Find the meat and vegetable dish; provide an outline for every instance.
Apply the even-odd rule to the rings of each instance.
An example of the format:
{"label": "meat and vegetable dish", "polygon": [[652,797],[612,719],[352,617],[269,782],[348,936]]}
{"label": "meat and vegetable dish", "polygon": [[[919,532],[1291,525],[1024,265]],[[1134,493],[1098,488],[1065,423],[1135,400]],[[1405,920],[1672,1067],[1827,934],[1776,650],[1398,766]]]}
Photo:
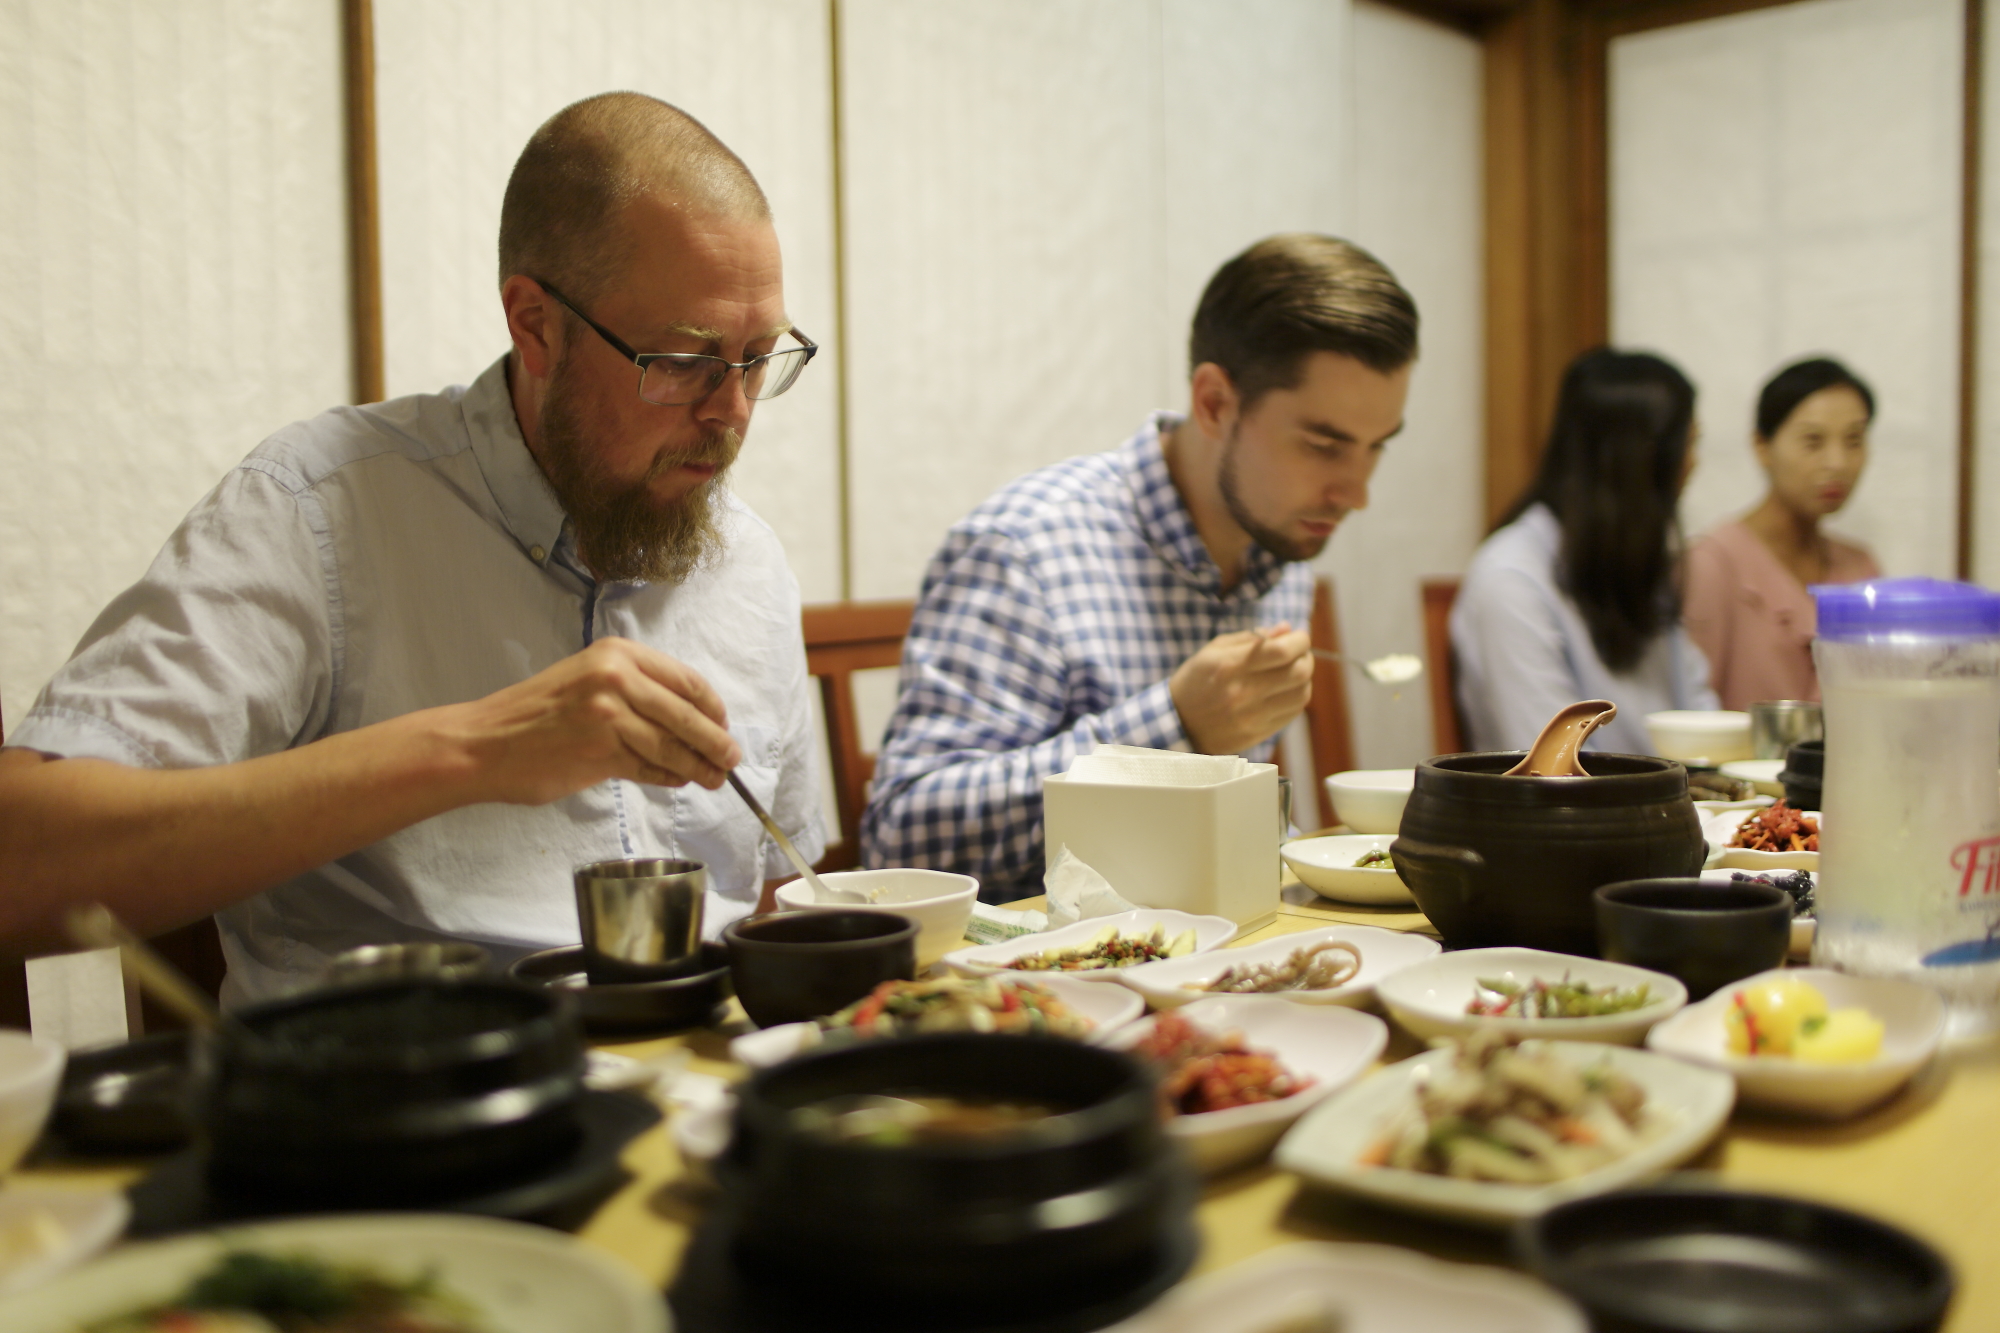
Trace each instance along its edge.
{"label": "meat and vegetable dish", "polygon": [[480,1333],[483,1327],[464,1301],[440,1289],[432,1275],[401,1281],[359,1265],[338,1263],[308,1255],[235,1251],[225,1254],[182,1293],[165,1302],[92,1323],[80,1333]]}
{"label": "meat and vegetable dish", "polygon": [[1155,925],[1147,935],[1122,935],[1113,927],[1107,927],[1094,938],[1081,945],[1048,950],[1015,958],[1004,965],[1008,968],[1029,971],[1083,971],[1128,967],[1194,953],[1197,943],[1194,930],[1188,929],[1168,940],[1164,925]]}
{"label": "meat and vegetable dish", "polygon": [[1080,1039],[1088,1035],[1094,1024],[1068,1008],[1062,1000],[1044,986],[1025,979],[943,977],[916,981],[893,980],[881,983],[870,994],[819,1022],[824,1031],[863,1037],[881,1037],[957,1031],[1046,1034]]}
{"label": "meat and vegetable dish", "polygon": [[1747,850],[1778,852],[1819,851],[1819,823],[1781,800],[1746,819],[1731,840],[1730,846]]}
{"label": "meat and vegetable dish", "polygon": [[1393,860],[1387,850],[1371,850],[1354,863],[1354,868],[1365,868],[1394,869]]}
{"label": "meat and vegetable dish", "polygon": [[1168,1011],[1156,1017],[1152,1030],[1132,1050],[1162,1069],[1160,1093],[1164,1109],[1171,1115],[1197,1114],[1287,1098],[1311,1085],[1311,1080],[1289,1072],[1273,1056],[1247,1048],[1240,1034],[1213,1035],[1200,1029],[1176,1011]]}
{"label": "meat and vegetable dish", "polygon": [[1285,991],[1331,989],[1345,984],[1359,973],[1362,963],[1360,950],[1346,941],[1329,940],[1318,944],[1295,949],[1284,959],[1266,963],[1230,965],[1206,984],[1185,983],[1183,988],[1214,993],[1273,993]]}
{"label": "meat and vegetable dish", "polygon": [[1523,1018],[1578,1018],[1611,1015],[1640,1009],[1651,1001],[1650,987],[1644,984],[1634,987],[1594,987],[1587,982],[1573,981],[1566,974],[1561,981],[1551,982],[1536,978],[1523,983],[1500,978],[1478,978],[1473,996],[1466,1006],[1466,1014],[1494,1017]]}
{"label": "meat and vegetable dish", "polygon": [[1467,1179],[1533,1185],[1571,1179],[1612,1163],[1640,1146],[1649,1136],[1643,1088],[1608,1064],[1578,1067],[1555,1055],[1557,1043],[1517,1042],[1486,1031],[1457,1044],[1452,1064],[1417,1083],[1417,1104],[1365,1153],[1363,1163]]}

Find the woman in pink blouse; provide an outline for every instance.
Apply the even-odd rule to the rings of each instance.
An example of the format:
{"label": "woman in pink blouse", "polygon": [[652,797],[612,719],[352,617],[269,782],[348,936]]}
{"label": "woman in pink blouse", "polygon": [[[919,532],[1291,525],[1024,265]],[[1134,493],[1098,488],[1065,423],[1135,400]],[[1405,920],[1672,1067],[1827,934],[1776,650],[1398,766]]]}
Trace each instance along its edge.
{"label": "woman in pink blouse", "polygon": [[1880,576],[1880,570],[1867,549],[1824,535],[1819,524],[1848,500],[1865,464],[1874,400],[1868,386],[1838,362],[1820,357],[1787,366],[1765,385],[1758,403],[1754,447],[1771,485],[1761,504],[1739,520],[1720,525],[1695,542],[1687,554],[1683,610],[1685,627],[1711,663],[1713,683],[1724,708],[1742,710],[1754,701],[1820,698],[1810,650],[1816,615],[1808,584],[1856,582]]}

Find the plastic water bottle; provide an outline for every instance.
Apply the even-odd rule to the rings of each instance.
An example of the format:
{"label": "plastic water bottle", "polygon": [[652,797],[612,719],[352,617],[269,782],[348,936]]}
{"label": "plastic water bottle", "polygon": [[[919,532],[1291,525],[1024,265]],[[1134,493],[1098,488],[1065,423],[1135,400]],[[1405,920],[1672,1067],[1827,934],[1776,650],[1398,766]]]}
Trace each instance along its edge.
{"label": "plastic water bottle", "polygon": [[1971,1035],[2000,1028],[2000,594],[1969,584],[1909,579],[1816,587],[1818,627],[1814,653],[1823,694],[1826,755],[1814,963],[1856,973],[1910,978],[1934,986],[1946,999],[1951,1035]]}

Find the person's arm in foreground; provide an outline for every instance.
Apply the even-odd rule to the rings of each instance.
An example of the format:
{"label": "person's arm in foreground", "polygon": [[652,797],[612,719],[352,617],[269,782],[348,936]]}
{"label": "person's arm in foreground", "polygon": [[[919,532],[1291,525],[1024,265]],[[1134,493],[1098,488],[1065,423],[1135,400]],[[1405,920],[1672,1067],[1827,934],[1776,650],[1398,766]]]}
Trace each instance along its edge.
{"label": "person's arm in foreground", "polygon": [[613,777],[666,785],[695,781],[714,789],[741,757],[717,695],[695,671],[675,660],[627,640],[607,639],[515,685],[475,701],[423,710],[281,752],[213,767],[168,770],[131,767],[98,759],[61,759],[24,749],[0,750],[0,941],[12,950],[66,948],[60,918],[71,905],[101,900],[143,934],[185,923],[447,810],[484,802],[543,804]]}
{"label": "person's arm in foreground", "polygon": [[1230,754],[1259,743],[1288,724],[1309,699],[1312,669],[1307,635],[1284,628],[1222,634],[1180,664],[1173,675],[1094,715],[1069,717],[1063,654],[1038,589],[1001,539],[989,535],[934,573],[906,644],[902,691],[880,759],[862,834],[867,864],[947,868],[1000,884],[1034,878],[1041,871],[1042,780],[1101,742]]}

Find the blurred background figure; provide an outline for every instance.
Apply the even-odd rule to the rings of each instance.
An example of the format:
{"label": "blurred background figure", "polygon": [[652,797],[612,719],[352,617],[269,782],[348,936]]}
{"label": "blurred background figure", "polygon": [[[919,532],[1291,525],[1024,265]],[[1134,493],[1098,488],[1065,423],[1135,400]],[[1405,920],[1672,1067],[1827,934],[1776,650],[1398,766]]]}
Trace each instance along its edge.
{"label": "blurred background figure", "polygon": [[1524,749],[1559,708],[1579,700],[1602,697],[1618,704],[1618,717],[1592,735],[1589,748],[1631,753],[1652,752],[1643,719],[1653,710],[1717,708],[1705,658],[1680,626],[1675,573],[1678,498],[1693,464],[1695,390],[1682,372],[1657,356],[1600,348],[1581,355],[1565,372],[1549,440],[1536,478],[1476,554],[1462,584],[1450,622],[1459,700],[1472,750]]}
{"label": "blurred background figure", "polygon": [[1816,623],[1810,584],[1859,582],[1881,575],[1875,559],[1865,548],[1832,538],[1820,530],[1821,519],[1838,511],[1851,497],[1866,462],[1868,430],[1874,414],[1874,397],[1868,386],[1838,361],[1818,357],[1784,367],[1764,386],[1758,402],[1753,445],[1770,485],[1761,503],[1741,519],[1718,525],[1691,545],[1685,577],[1684,622],[1711,664],[1715,688],[1725,708],[1745,710],[1752,701],[1820,698],[1810,650]]}

